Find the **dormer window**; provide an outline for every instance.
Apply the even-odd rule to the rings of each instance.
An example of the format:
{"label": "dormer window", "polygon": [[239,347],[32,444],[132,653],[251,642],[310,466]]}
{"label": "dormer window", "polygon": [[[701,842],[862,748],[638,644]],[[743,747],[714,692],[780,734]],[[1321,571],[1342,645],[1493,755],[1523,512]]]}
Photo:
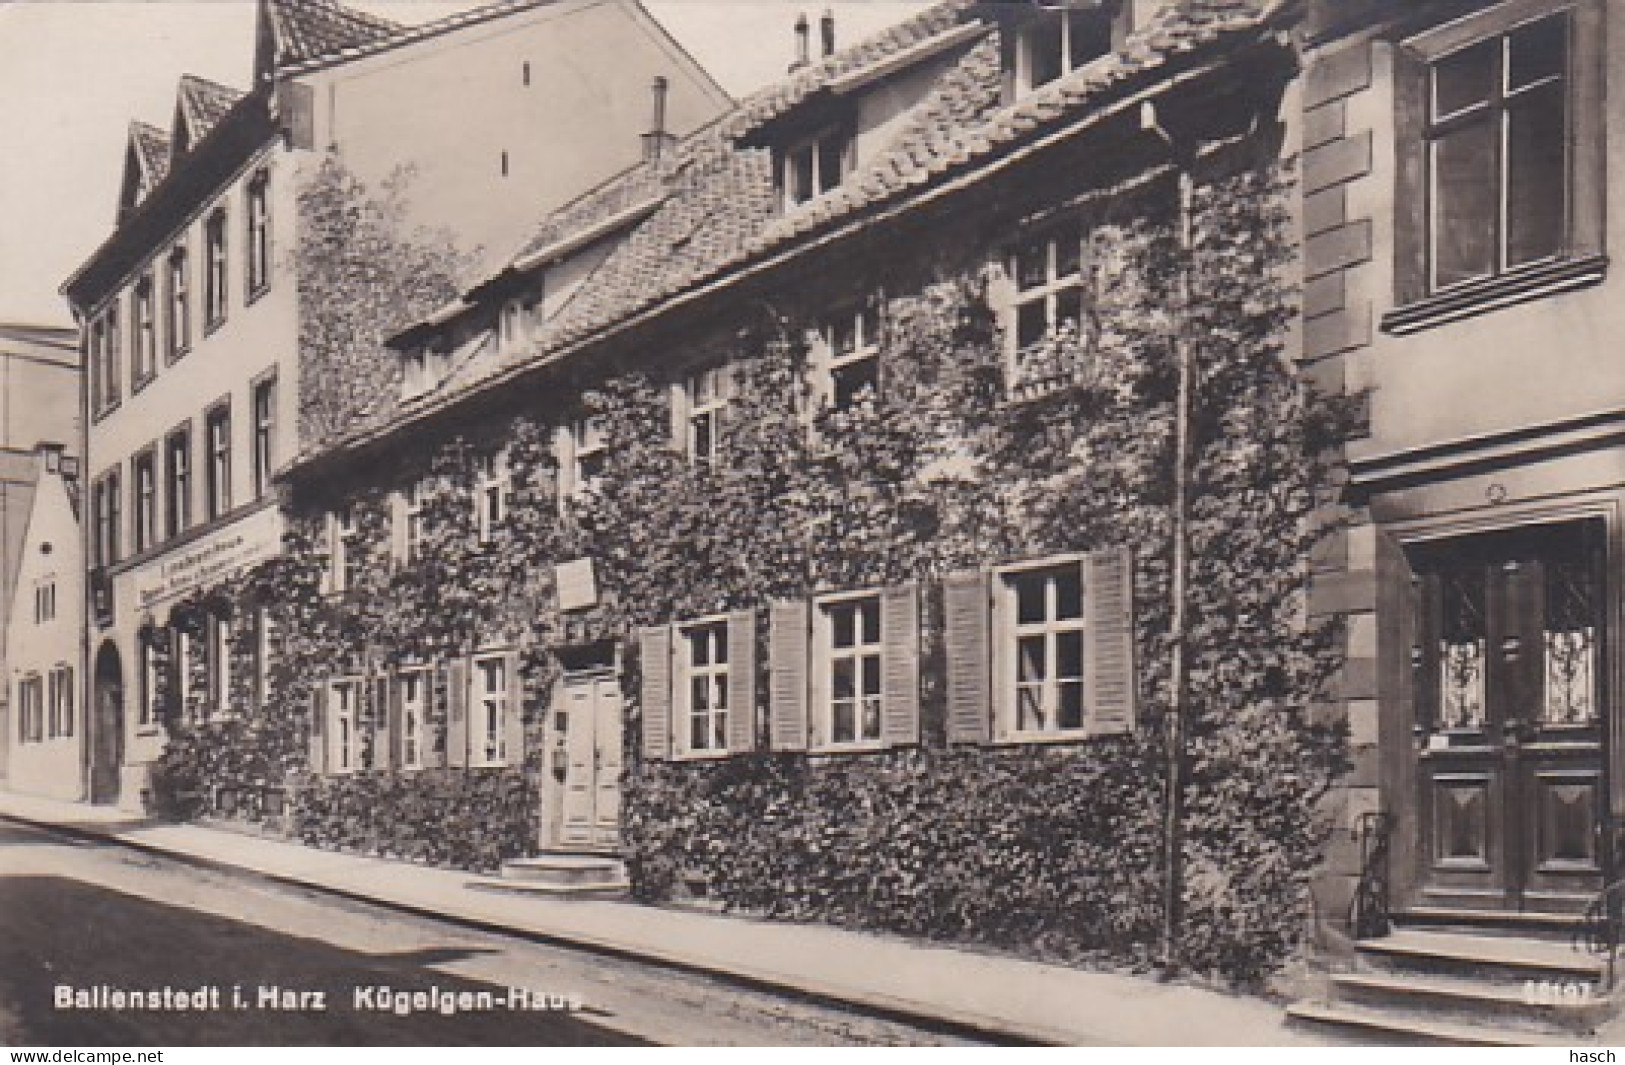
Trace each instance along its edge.
{"label": "dormer window", "polygon": [[444,355],[432,346],[425,345],[408,350],[403,355],[402,399],[407,400],[419,397],[435,389],[444,371]]}
{"label": "dormer window", "polygon": [[510,352],[515,350],[528,339],[528,313],[525,305],[519,298],[513,298],[504,303],[499,317],[499,348],[504,352]]}
{"label": "dormer window", "polygon": [[797,142],[785,149],[781,156],[780,179],[784,206],[787,210],[805,203],[839,186],[852,167],[852,139],[844,129],[829,129],[817,135]]}
{"label": "dormer window", "polygon": [[1017,95],[1022,95],[1067,75],[1111,51],[1126,31],[1127,5],[1097,0],[1091,3],[1041,11],[1018,30],[1015,54],[1015,86]]}

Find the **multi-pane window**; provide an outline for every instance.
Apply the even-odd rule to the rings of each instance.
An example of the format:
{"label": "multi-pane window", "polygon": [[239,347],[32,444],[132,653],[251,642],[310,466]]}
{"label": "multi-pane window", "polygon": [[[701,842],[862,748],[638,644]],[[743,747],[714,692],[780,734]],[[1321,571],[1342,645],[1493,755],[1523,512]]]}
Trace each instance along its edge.
{"label": "multi-pane window", "polygon": [[511,490],[511,475],[506,450],[482,455],[479,460],[479,473],[476,489],[475,500],[477,525],[480,542],[487,543],[493,538],[494,532],[506,520]]}
{"label": "multi-pane window", "polygon": [[559,441],[561,449],[559,496],[563,500],[590,490],[601,476],[608,453],[608,441],[600,418],[583,418],[573,422],[561,432]]}
{"label": "multi-pane window", "polygon": [[89,329],[88,351],[91,374],[91,391],[92,405],[95,411],[103,412],[120,403],[122,389],[120,377],[118,306],[115,302],[93,321]]}
{"label": "multi-pane window", "polygon": [[138,682],[140,686],[137,710],[137,726],[144,727],[153,724],[156,718],[156,704],[160,687],[159,680],[160,657],[155,643],[156,635],[150,630],[144,630],[138,641]]}
{"label": "multi-pane window", "polygon": [[328,765],[331,772],[346,773],[354,771],[358,767],[359,746],[357,733],[362,686],[359,679],[344,679],[331,682],[329,690],[328,717]]}
{"label": "multi-pane window", "polygon": [[792,146],[782,154],[780,181],[786,208],[797,206],[840,186],[850,165],[851,139],[843,130],[833,130]]}
{"label": "multi-pane window", "polygon": [[882,737],[882,658],[881,603],[878,594],[820,604],[815,626],[822,686],[821,705],[815,708],[821,717],[818,732],[826,746],[878,743]]}
{"label": "multi-pane window", "polygon": [[50,738],[71,737],[74,733],[74,676],[72,667],[65,664],[58,664],[49,673],[49,712],[48,717]]}
{"label": "multi-pane window", "polygon": [[400,541],[403,561],[414,562],[421,555],[425,529],[425,517],[424,502],[426,490],[422,483],[414,482],[406,486],[401,492],[399,513],[403,523]]}
{"label": "multi-pane window", "polygon": [[170,630],[172,690],[175,698],[175,708],[182,716],[190,717],[193,686],[192,663],[192,638],[190,632],[180,625],[173,625]]}
{"label": "multi-pane window", "polygon": [[207,324],[212,327],[223,321],[227,311],[227,220],[224,210],[216,210],[205,223],[205,311]]}
{"label": "multi-pane window", "polygon": [[680,630],[679,661],[681,673],[677,687],[678,707],[676,736],[679,750],[684,753],[725,752],[728,747],[729,660],[728,627],[726,620],[691,625]]}
{"label": "multi-pane window", "polygon": [[1070,223],[1033,236],[1019,245],[1012,258],[1011,273],[1015,283],[1014,312],[1014,333],[1018,372],[1021,367],[1021,355],[1057,331],[1079,331],[1083,318],[1083,236],[1079,224]]}
{"label": "multi-pane window", "polygon": [[250,297],[258,294],[268,286],[270,278],[269,173],[261,170],[250,181],[247,188],[246,239],[246,289]]}
{"label": "multi-pane window", "polygon": [[139,553],[153,546],[157,541],[157,512],[156,455],[150,449],[132,458],[132,466],[134,526],[133,530],[134,550]]}
{"label": "multi-pane window", "polygon": [[153,279],[150,274],[140,278],[134,290],[132,317],[132,386],[138,386],[152,377],[156,371],[157,336],[155,299]]}
{"label": "multi-pane window", "polygon": [[174,359],[189,349],[191,341],[191,304],[189,266],[187,252],[184,246],[177,246],[170,254],[167,264],[168,293],[166,330],[169,358]]}
{"label": "multi-pane window", "polygon": [[1000,704],[1005,708],[1004,730],[1007,734],[1023,736],[1048,735],[1079,731],[1085,729],[1085,626],[1083,573],[1080,564],[1072,563],[1004,574],[1000,591],[1001,636],[1008,653],[1002,656]]}
{"label": "multi-pane window", "polygon": [[1568,248],[1571,191],[1569,182],[1570,20],[1565,13],[1530,22],[1433,60],[1429,70],[1427,150],[1430,250],[1429,289],[1436,290],[1492,276],[1555,257]]}
{"label": "multi-pane window", "polygon": [[34,588],[34,616],[36,625],[42,625],[54,621],[57,615],[57,587],[55,577],[43,579]]}
{"label": "multi-pane window", "polygon": [[396,679],[398,694],[401,762],[404,769],[422,768],[424,760],[424,749],[432,672],[426,668],[402,669]]}
{"label": "multi-pane window", "polygon": [[710,367],[688,375],[684,383],[682,397],[685,406],[682,442],[689,458],[696,463],[709,463],[717,458],[721,444],[721,431],[724,412],[732,392],[732,375],[728,367]]}
{"label": "multi-pane window", "polygon": [[506,744],[507,717],[510,712],[510,693],[509,660],[506,655],[492,655],[474,658],[474,687],[469,740],[470,765],[504,765],[507,757]]}
{"label": "multi-pane window", "polygon": [[272,377],[255,382],[252,390],[253,454],[253,485],[256,498],[263,498],[270,489],[275,466],[276,393],[276,379]]}
{"label": "multi-pane window", "polygon": [[229,617],[214,612],[206,617],[204,649],[205,675],[208,712],[212,714],[226,714],[230,708],[231,664],[231,623]]}
{"label": "multi-pane window", "polygon": [[516,297],[505,302],[500,312],[498,340],[501,351],[515,351],[528,337],[528,311],[523,301]]}
{"label": "multi-pane window", "polygon": [[18,734],[20,742],[42,742],[44,738],[44,691],[42,678],[35,673],[18,681]]}
{"label": "multi-pane window", "polygon": [[828,395],[835,408],[845,409],[862,397],[875,398],[880,386],[880,321],[878,307],[871,302],[858,309],[839,315],[825,330],[825,339],[828,346]]}
{"label": "multi-pane window", "polygon": [[115,565],[122,556],[121,543],[122,519],[122,488],[120,474],[115,470],[106,474],[103,480],[103,504],[101,538],[103,553],[103,565]]}
{"label": "multi-pane window", "polygon": [[192,524],[192,472],[191,435],[189,427],[183,427],[169,434],[165,442],[165,528],[167,537],[172,538],[185,531]]}
{"label": "multi-pane window", "polygon": [[361,554],[358,539],[358,529],[353,510],[348,507],[341,507],[328,516],[328,549],[329,557],[328,570],[329,590],[336,593],[346,591],[355,586],[360,575]]}
{"label": "multi-pane window", "polygon": [[1112,49],[1114,21],[1121,17],[1117,9],[1123,5],[1109,3],[1086,8],[1045,11],[1024,27],[1019,37],[1016,52],[1016,83],[1018,91],[1025,92],[1042,86],[1086,65]]}
{"label": "multi-pane window", "polygon": [[229,407],[222,405],[210,411],[206,419],[208,462],[206,481],[207,516],[211,520],[220,517],[230,510],[232,503],[231,454],[231,420]]}

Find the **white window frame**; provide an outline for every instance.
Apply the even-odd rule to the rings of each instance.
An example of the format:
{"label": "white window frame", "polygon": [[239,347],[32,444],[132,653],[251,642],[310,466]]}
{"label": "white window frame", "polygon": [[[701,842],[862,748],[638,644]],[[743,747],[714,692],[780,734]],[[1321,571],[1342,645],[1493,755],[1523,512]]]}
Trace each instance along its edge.
{"label": "white window frame", "polygon": [[276,466],[277,375],[271,372],[253,382],[250,389],[250,412],[253,438],[252,457],[253,488],[256,498],[263,498],[270,490]]}
{"label": "white window frame", "polygon": [[132,486],[133,550],[138,554],[158,544],[158,456],[155,448],[148,448],[137,454],[132,460]]}
{"label": "white window frame", "polygon": [[[878,590],[863,590],[819,597],[814,600],[812,614],[812,679],[813,749],[817,751],[879,750],[885,747],[885,647],[883,594]],[[837,741],[834,732],[835,716],[834,673],[838,662],[853,661],[853,675],[856,685],[853,703],[854,739]],[[834,612],[854,609],[854,644],[849,648],[834,647]],[[873,692],[864,691],[864,661],[874,660],[876,686]],[[871,634],[863,627],[862,605],[873,604],[874,630]],[[873,705],[873,735],[866,735],[864,711],[866,702]]]}
{"label": "white window frame", "polygon": [[183,628],[176,626],[171,629],[172,663],[176,681],[175,695],[177,717],[190,718],[190,709],[192,681],[191,666],[191,635]]}
{"label": "white window frame", "polygon": [[246,185],[246,229],[245,298],[250,301],[269,288],[271,276],[270,191],[270,173],[267,168],[255,172]]}
{"label": "white window frame", "polygon": [[405,564],[415,562],[421,557],[426,526],[424,508],[428,485],[427,479],[409,483],[396,493],[397,506],[396,510],[397,518],[401,523],[398,561]]}
{"label": "white window frame", "polygon": [[[1055,335],[1063,320],[1060,315],[1061,296],[1070,291],[1077,291],[1078,319],[1073,323],[1081,338],[1087,309],[1084,305],[1087,243],[1086,228],[1077,220],[1068,220],[1036,229],[1022,237],[1007,259],[1010,295],[1006,332],[1007,381],[1013,385],[1023,380],[1023,355]],[[1042,241],[1045,258],[1045,279],[1037,284],[1023,289],[1020,267],[1023,249],[1037,246]],[[1045,329],[1041,337],[1023,345],[1020,326],[1022,310],[1041,303],[1044,311]],[[1069,237],[1076,237],[1078,245],[1075,271],[1062,273],[1061,243]]]}
{"label": "white window frame", "polygon": [[495,452],[481,456],[474,500],[478,536],[480,544],[487,544],[493,539],[496,528],[506,522],[511,504],[512,477],[507,448],[502,448]]}
{"label": "white window frame", "polygon": [[166,540],[180,535],[193,525],[193,507],[195,491],[193,485],[193,455],[191,425],[187,423],[166,435],[164,442],[164,471],[166,502],[165,519]]}
{"label": "white window frame", "polygon": [[36,744],[44,741],[44,680],[39,673],[29,673],[18,680],[17,691],[18,713],[17,718],[19,744]]}
{"label": "white window frame", "polygon": [[172,248],[165,260],[167,317],[168,359],[172,362],[189,352],[192,340],[189,250],[181,243]]}
{"label": "white window frame", "polygon": [[205,328],[212,331],[226,320],[229,304],[228,281],[229,276],[228,245],[229,215],[223,206],[211,212],[204,222],[205,290]]}
{"label": "white window frame", "polygon": [[[695,760],[716,757],[726,757],[729,753],[731,687],[733,683],[731,667],[733,649],[729,642],[729,616],[715,615],[677,624],[674,650],[676,684],[673,702],[673,750],[676,757]],[[693,720],[695,713],[693,694],[696,680],[705,686],[710,707],[706,709],[708,745],[696,746],[693,742]],[[710,662],[697,666],[693,659],[691,638],[698,633],[707,640]]]}
{"label": "white window frame", "polygon": [[[819,379],[819,391],[826,405],[834,409],[846,409],[850,404],[851,397],[841,398],[840,378],[843,373],[866,363],[873,363],[874,394],[877,401],[881,388],[881,337],[884,331],[881,309],[877,300],[869,300],[843,311],[822,326],[818,334],[821,350],[820,364],[817,368]],[[844,332],[849,329],[853,344],[847,352],[840,350]]]}
{"label": "white window frame", "polygon": [[223,614],[210,612],[205,619],[205,640],[206,716],[211,719],[223,719],[235,716],[231,704],[232,662],[232,620]]}
{"label": "white window frame", "polygon": [[[787,212],[811,202],[840,187],[854,171],[856,143],[849,129],[844,126],[830,126],[786,146],[779,159],[779,176],[782,208]],[[808,188],[800,190],[795,167],[798,157],[810,153]],[[830,146],[838,151],[837,172],[831,182],[826,173],[826,150]]]}
{"label": "white window frame", "polygon": [[349,590],[349,554],[357,545],[352,542],[356,535],[356,524],[353,509],[347,505],[327,513],[328,566],[327,582],[329,594],[340,594]]}
{"label": "white window frame", "polygon": [[559,432],[559,442],[565,454],[560,456],[558,497],[561,503],[585,494],[597,483],[598,474],[587,475],[586,467],[589,460],[601,459],[608,453],[608,439],[601,417],[581,417],[573,420]]}
{"label": "white window frame", "polygon": [[333,775],[348,775],[360,769],[359,759],[361,752],[359,737],[364,681],[361,677],[344,677],[328,681],[327,718],[328,772]]}
{"label": "white window frame", "polygon": [[206,414],[204,420],[206,449],[208,464],[205,487],[207,519],[211,521],[219,519],[229,513],[233,507],[232,463],[232,414],[229,402],[222,402],[213,406]]}
{"label": "white window frame", "polygon": [[71,738],[74,734],[75,695],[74,690],[74,672],[72,666],[65,663],[58,663],[51,670],[49,676],[49,738]]}
{"label": "white window frame", "polygon": [[[722,425],[726,410],[734,395],[734,376],[732,368],[726,364],[718,364],[695,370],[685,375],[681,388],[683,408],[679,422],[682,439],[678,442],[689,461],[694,464],[715,463],[720,455]],[[702,447],[702,426],[708,446]]]}
{"label": "white window frame", "polygon": [[[1017,96],[1022,96],[1067,77],[1076,71],[1086,69],[1112,53],[1112,42],[1108,40],[1108,47],[1106,51],[1083,60],[1074,67],[1072,52],[1072,37],[1075,31],[1074,16],[1080,19],[1096,14],[1094,10],[1082,8],[1062,8],[1046,10],[1019,31],[1015,53],[1015,87]],[[1059,21],[1059,69],[1056,76],[1036,84],[1033,82],[1034,64],[1033,53],[1036,43],[1036,34],[1045,24],[1054,21]],[[1113,22],[1124,17],[1124,11],[1111,14]],[[1132,7],[1132,0],[1123,0],[1124,9]]]}
{"label": "white window frame", "polygon": [[[1088,661],[1093,649],[1088,622],[1090,593],[1085,555],[1068,553],[1001,567],[993,571],[993,634],[994,742],[1008,743],[1058,742],[1086,738],[1088,734],[1092,699]],[[1020,639],[1043,636],[1045,643],[1045,678],[1040,682],[1041,702],[1052,726],[1040,729],[1019,727],[1020,699]],[[1020,623],[1018,581],[1044,575],[1056,575],[1067,569],[1079,580],[1078,617],[1060,619],[1057,589],[1052,579],[1045,584],[1045,618],[1038,622]],[[1056,674],[1059,638],[1077,632],[1081,645],[1077,677],[1071,680],[1079,689],[1079,724],[1066,728],[1059,727],[1060,681]]]}
{"label": "white window frame", "polygon": [[[515,678],[509,675],[510,655],[505,651],[479,653],[472,657],[469,678],[470,689],[468,703],[468,763],[471,768],[489,768],[506,766],[508,761],[507,740],[508,715],[513,712],[512,702]],[[501,687],[492,687],[492,678],[500,679]]]}
{"label": "white window frame", "polygon": [[150,634],[138,638],[138,668],[141,688],[138,693],[137,722],[138,729],[146,729],[156,722],[157,694],[160,684],[157,649]]}
{"label": "white window frame", "polygon": [[155,376],[157,369],[157,333],[155,279],[149,271],[139,279],[134,287],[132,315],[133,374],[132,387],[138,387]]}
{"label": "white window frame", "polygon": [[[424,746],[427,741],[427,717],[432,700],[434,673],[433,667],[425,665],[401,666],[397,671],[395,679],[399,716],[397,726],[400,730],[401,769],[416,770],[424,767]],[[416,699],[408,699],[408,683],[416,688]]]}

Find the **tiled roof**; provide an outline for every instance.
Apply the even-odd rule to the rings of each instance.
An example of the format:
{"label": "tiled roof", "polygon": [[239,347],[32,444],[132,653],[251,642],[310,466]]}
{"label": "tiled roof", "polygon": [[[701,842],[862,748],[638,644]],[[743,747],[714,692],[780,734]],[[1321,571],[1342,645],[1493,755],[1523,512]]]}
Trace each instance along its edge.
{"label": "tiled roof", "polygon": [[197,76],[188,74],[181,77],[178,92],[178,106],[185,116],[193,145],[203,139],[207,134],[243,96],[241,92]]}
{"label": "tiled roof", "polygon": [[147,188],[155,186],[164,179],[168,171],[170,155],[170,139],[167,132],[150,124],[139,121],[132,121],[130,129],[130,143],[137,156]]}
{"label": "tiled roof", "polygon": [[405,31],[407,26],[342,5],[332,0],[268,0],[269,11],[275,51],[275,64],[278,68],[330,55],[347,49],[356,48]]}
{"label": "tiled roof", "polygon": [[1205,54],[1236,35],[1256,34],[1277,4],[1260,0],[1183,0],[1131,35],[1124,49],[1007,104],[1002,102],[1000,42],[993,26],[958,53],[888,148],[834,190],[786,214],[778,210],[769,148],[751,146],[749,134],[839,79],[938,35],[956,31],[977,12],[972,0],[947,0],[890,30],[803,70],[743,101],[736,111],[681,141],[656,171],[647,165],[634,168],[550,217],[519,258],[612,216],[659,182],[667,197],[589,277],[573,298],[547,322],[532,349],[469,362],[439,390],[447,399],[524,364],[542,361],[600,332],[785,246],[922,191],[1051,129],[1076,121],[1137,85],[1170,74],[1195,53]]}

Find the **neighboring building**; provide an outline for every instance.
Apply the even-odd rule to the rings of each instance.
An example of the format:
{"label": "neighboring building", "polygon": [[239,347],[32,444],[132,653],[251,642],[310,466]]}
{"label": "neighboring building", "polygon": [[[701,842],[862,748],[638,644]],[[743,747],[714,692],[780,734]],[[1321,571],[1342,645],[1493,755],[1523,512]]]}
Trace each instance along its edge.
{"label": "neighboring building", "polygon": [[[253,86],[246,94],[193,77],[182,78],[169,128],[132,125],[115,230],[63,287],[80,320],[88,366],[86,467],[95,722],[119,723],[121,741],[93,741],[92,790],[94,801],[140,806],[150,764],[164,745],[163,713],[230,722],[264,694],[263,674],[230,667],[236,648],[263,664],[272,634],[257,611],[219,608],[190,628],[169,617],[171,603],[280,552],[283,522],[274,502],[273,477],[309,441],[301,414],[316,375],[302,347],[318,309],[301,303],[300,251],[310,238],[300,193],[332,159],[377,195],[405,167],[407,225],[447,228],[476,240],[526,222],[642,156],[648,136],[684,133],[713,117],[729,100],[633,0],[507,0],[424,26],[405,27],[322,0],[260,0]],[[588,48],[615,51],[617,62],[582,71],[569,59]],[[649,85],[658,81],[660,127],[650,127]]]}
{"label": "neighboring building", "polygon": [[65,455],[62,445],[42,444],[36,450],[34,488],[16,572],[15,593],[8,612],[7,686],[14,724],[7,722],[7,743],[0,747],[6,758],[7,790],[68,800],[84,799],[86,726],[81,712],[84,617],[84,576],[80,538],[77,460]]}
{"label": "neighboring building", "polygon": [[[68,453],[77,457],[80,425],[79,403],[80,365],[74,330],[21,323],[0,323],[0,677],[9,678],[7,629],[28,520],[33,507],[38,465],[34,452],[39,441],[56,440],[68,441]],[[0,699],[0,779],[3,784],[7,761],[3,756],[7,743],[14,739],[8,699],[11,686],[7,683]]]}

